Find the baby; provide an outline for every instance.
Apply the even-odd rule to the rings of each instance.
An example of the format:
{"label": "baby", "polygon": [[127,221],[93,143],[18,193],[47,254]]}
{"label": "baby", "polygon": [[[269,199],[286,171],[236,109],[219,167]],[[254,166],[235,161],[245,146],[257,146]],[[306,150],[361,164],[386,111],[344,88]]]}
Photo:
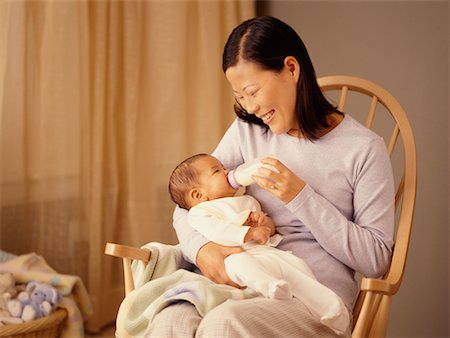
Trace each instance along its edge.
{"label": "baby", "polygon": [[197,154],[185,160],[174,169],[169,181],[169,190],[172,200],[181,207],[188,210],[188,223],[209,240],[222,245],[244,247],[244,252],[228,256],[225,260],[225,267],[230,279],[239,285],[248,287],[251,291],[269,298],[284,299],[295,297],[305,304],[321,322],[340,334],[346,330],[349,320],[349,314],[340,297],[331,290],[317,281],[311,270],[303,260],[287,252],[274,248],[283,239],[275,233],[275,226],[271,218],[262,211],[259,202],[251,196],[237,194],[238,190],[230,185],[227,176],[227,171],[219,160],[208,154]]}

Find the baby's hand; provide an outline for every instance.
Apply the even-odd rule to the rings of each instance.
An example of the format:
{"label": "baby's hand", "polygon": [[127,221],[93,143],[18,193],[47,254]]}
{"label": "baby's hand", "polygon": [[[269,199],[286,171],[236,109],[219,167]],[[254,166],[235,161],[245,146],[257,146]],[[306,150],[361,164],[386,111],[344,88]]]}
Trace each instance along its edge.
{"label": "baby's hand", "polygon": [[247,226],[251,226],[252,227],[257,226],[257,220],[255,219],[256,215],[254,214],[257,213],[253,211],[251,212],[250,212],[247,219],[243,225]]}
{"label": "baby's hand", "polygon": [[264,212],[260,211],[251,211],[244,225],[254,227],[259,226],[262,218],[267,215]]}
{"label": "baby's hand", "polygon": [[246,243],[250,241],[253,241],[259,244],[265,244],[269,240],[270,236],[271,229],[267,227],[263,226],[260,226],[256,227],[251,227],[244,238],[244,243]]}
{"label": "baby's hand", "polygon": [[250,227],[258,225],[253,221],[253,213],[255,212],[250,212],[250,214],[249,214],[247,219],[243,225],[246,226],[250,226]]}
{"label": "baby's hand", "polygon": [[274,235],[275,233],[275,225],[272,219],[266,214],[262,212],[261,213],[257,219],[257,225],[255,226],[260,227],[269,228],[270,232],[270,236]]}

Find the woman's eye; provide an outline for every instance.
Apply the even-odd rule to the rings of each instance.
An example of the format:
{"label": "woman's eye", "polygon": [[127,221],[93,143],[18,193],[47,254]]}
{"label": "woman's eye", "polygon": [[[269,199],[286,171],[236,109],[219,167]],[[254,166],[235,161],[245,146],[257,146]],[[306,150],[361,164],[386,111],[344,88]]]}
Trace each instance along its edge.
{"label": "woman's eye", "polygon": [[248,92],[248,95],[252,97],[255,97],[260,88],[256,88],[253,90]]}

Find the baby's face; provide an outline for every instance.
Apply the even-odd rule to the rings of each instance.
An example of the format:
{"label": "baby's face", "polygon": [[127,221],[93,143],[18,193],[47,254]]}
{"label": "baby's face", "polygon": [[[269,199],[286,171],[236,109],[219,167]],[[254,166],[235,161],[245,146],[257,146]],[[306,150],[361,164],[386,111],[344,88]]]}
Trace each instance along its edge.
{"label": "baby's face", "polygon": [[209,200],[225,197],[230,197],[234,196],[237,190],[230,185],[227,176],[228,171],[227,171],[219,160],[212,156],[206,156],[198,159],[194,164],[199,173],[199,184],[202,190],[208,199]]}

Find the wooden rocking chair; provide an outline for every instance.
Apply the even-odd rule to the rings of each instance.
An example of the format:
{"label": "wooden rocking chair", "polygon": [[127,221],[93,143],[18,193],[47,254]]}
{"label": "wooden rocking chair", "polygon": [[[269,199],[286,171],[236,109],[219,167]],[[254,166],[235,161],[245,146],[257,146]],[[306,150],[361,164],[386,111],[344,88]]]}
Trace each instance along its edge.
{"label": "wooden rocking chair", "polygon": [[[403,156],[399,173],[398,187],[395,199],[395,205],[397,217],[395,244],[389,272],[382,278],[378,279],[361,277],[360,292],[353,312],[354,318],[352,334],[353,338],[384,337],[387,329],[391,300],[400,288],[405,268],[412,227],[416,194],[417,166],[415,140],[406,113],[394,97],[382,87],[364,79],[347,76],[326,76],[318,79],[319,86],[326,94],[340,91],[338,107],[339,111],[346,111],[345,107],[351,92],[370,98],[370,105],[365,124],[368,128],[372,129],[377,108],[384,107],[382,110],[389,113],[393,121],[392,133],[387,144],[389,155],[392,156],[399,135],[403,146]],[[123,258],[125,287],[126,295],[134,288],[131,270],[131,261],[136,259],[146,262],[150,261],[150,251],[112,243],[106,243],[105,254]]]}

